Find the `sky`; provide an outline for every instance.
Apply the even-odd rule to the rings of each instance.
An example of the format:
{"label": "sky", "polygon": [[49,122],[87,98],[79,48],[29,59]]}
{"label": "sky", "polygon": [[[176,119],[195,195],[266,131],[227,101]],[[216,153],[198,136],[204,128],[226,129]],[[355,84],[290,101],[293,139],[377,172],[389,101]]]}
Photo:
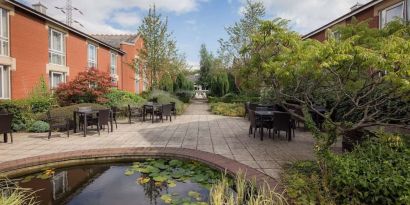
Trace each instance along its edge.
{"label": "sky", "polygon": [[[177,42],[178,49],[185,54],[187,61],[193,69],[197,69],[199,65],[199,49],[201,44],[205,44],[209,50],[215,53],[219,47],[218,39],[223,38],[227,38],[225,28],[233,24],[242,17],[241,12],[247,0],[72,0],[73,6],[81,10],[84,14],[74,13],[74,19],[80,22],[85,27],[73,26],[90,34],[128,34],[137,33],[138,26],[140,25],[150,6],[155,5],[164,18],[168,17],[169,28]],[[301,34],[305,34],[341,16],[349,11],[351,6],[357,3],[365,3],[370,0],[253,0],[262,2],[266,9],[266,19],[272,19],[278,17],[290,20],[290,27]],[[64,7],[66,0],[39,0],[48,7],[47,14],[61,21],[65,21],[65,15],[54,7]],[[28,5],[40,2],[37,0],[17,0]]]}

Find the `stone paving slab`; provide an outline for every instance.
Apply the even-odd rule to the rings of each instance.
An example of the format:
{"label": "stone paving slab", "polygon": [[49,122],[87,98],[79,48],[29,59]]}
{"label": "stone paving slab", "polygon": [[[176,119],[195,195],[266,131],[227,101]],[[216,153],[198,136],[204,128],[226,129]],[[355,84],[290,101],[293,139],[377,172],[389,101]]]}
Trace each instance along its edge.
{"label": "stone paving slab", "polygon": [[310,133],[300,129],[296,129],[296,137],[289,143],[283,135],[281,139],[270,139],[265,136],[265,140],[261,141],[259,137],[248,136],[249,123],[246,119],[213,115],[208,112],[208,104],[194,101],[187,109],[186,114],[179,116],[171,122],[157,123],[145,122],[134,122],[130,125],[124,121],[119,123],[117,129],[109,133],[102,131],[100,137],[94,130],[88,133],[87,137],[83,137],[81,133],[71,133],[68,139],[65,133],[54,133],[49,141],[46,134],[20,133],[14,133],[14,144],[9,144],[0,143],[0,163],[30,157],[61,152],[111,148],[156,147],[183,148],[194,149],[217,154],[232,159],[256,169],[278,180],[284,164],[295,161],[314,159],[313,152],[313,139]]}

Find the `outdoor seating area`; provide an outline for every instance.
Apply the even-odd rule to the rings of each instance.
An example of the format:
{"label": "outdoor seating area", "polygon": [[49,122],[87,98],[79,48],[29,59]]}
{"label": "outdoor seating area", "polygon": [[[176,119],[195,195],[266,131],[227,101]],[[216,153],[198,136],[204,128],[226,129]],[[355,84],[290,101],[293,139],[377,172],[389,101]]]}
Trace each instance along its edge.
{"label": "outdoor seating area", "polygon": [[281,131],[285,132],[287,140],[290,141],[295,137],[296,120],[291,117],[291,114],[285,111],[280,106],[276,105],[266,105],[255,103],[246,102],[245,105],[245,118],[247,115],[250,122],[249,135],[253,134],[254,139],[256,137],[256,133],[259,129],[260,138],[262,142],[264,138],[264,129],[268,130],[268,137],[275,139],[275,135],[276,133],[279,140],[281,137]]}
{"label": "outdoor seating area", "polygon": [[141,107],[134,107],[130,105],[128,105],[128,121],[131,125],[133,117],[134,118],[138,121],[138,118],[144,122],[150,119],[152,123],[159,121],[164,122],[164,118],[169,121],[172,122],[172,117],[173,115],[176,119],[176,103],[174,102],[163,104],[153,101],[151,101],[146,103]]}

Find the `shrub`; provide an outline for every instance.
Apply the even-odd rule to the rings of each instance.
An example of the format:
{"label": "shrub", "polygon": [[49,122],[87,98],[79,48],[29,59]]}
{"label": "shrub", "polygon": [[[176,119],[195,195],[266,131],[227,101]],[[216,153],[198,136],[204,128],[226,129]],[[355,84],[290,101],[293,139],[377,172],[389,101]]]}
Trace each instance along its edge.
{"label": "shrub", "polygon": [[[107,107],[99,104],[87,103],[81,103],[83,104],[78,104],[69,106],[61,107],[53,109],[50,110],[52,116],[57,116],[66,119],[73,119],[73,112],[77,110],[78,110],[79,107],[92,107],[92,109],[97,110],[103,109],[107,109]],[[46,114],[42,114],[39,118],[39,119],[44,120],[48,119],[47,118]]]}
{"label": "shrub", "polygon": [[172,93],[174,90],[174,83],[170,74],[166,73],[162,76],[162,77],[159,83],[160,89],[165,91],[170,92]]}
{"label": "shrub", "polygon": [[174,96],[171,94],[164,91],[156,90],[155,90],[150,94],[148,99],[151,99],[156,98],[158,103],[167,104],[165,103],[175,102],[176,104],[177,114],[182,114],[186,107],[186,105],[175,96]]}
{"label": "shrub", "polygon": [[34,88],[30,94],[30,96],[27,100],[33,113],[41,113],[46,111],[50,109],[55,103],[52,94],[48,88],[48,87],[44,78],[44,76],[41,76],[39,82]]}
{"label": "shrub", "polygon": [[26,124],[29,118],[29,104],[24,100],[3,100],[5,101],[0,101],[0,110],[4,109],[8,112],[13,114],[13,125],[12,123],[13,130],[18,131],[26,129]]}
{"label": "shrub", "polygon": [[194,92],[189,90],[177,90],[175,94],[178,98],[180,100],[185,103],[189,103],[194,94]]}
{"label": "shrub", "polygon": [[229,93],[227,94],[222,97],[221,96],[221,101],[225,103],[231,103],[235,101],[236,98],[237,100],[238,96],[236,94],[232,93]]}
{"label": "shrub", "polygon": [[32,124],[31,125],[28,130],[29,132],[40,133],[47,132],[50,128],[49,124],[47,122],[41,121],[36,121]]}
{"label": "shrub", "polygon": [[174,85],[174,91],[181,90],[194,90],[194,85],[192,81],[188,80],[184,74],[183,73],[179,73],[176,78]]}
{"label": "shrub", "polygon": [[220,102],[218,103],[212,103],[211,106],[211,112],[218,115],[228,116],[235,117],[240,117],[244,116],[245,112],[244,105],[239,103],[226,103]]}
{"label": "shrub", "polygon": [[74,80],[67,83],[61,84],[59,86],[56,90],[55,93],[58,101],[61,106],[65,106],[73,104],[82,103],[107,103],[108,100],[105,98],[105,94],[109,93],[112,83],[109,74],[101,72],[96,69],[87,69],[89,70],[79,73]]}
{"label": "shrub", "polygon": [[331,154],[326,158],[325,164],[320,166],[315,162],[305,163],[298,162],[289,169],[285,171],[284,181],[287,187],[289,197],[295,201],[295,204],[410,204],[410,149],[399,136],[384,133],[379,135],[379,140],[368,141],[358,147],[350,153],[341,155]]}
{"label": "shrub", "polygon": [[112,89],[111,90],[111,91],[105,95],[105,98],[109,99],[107,100],[109,101],[105,104],[108,106],[115,106],[120,108],[125,107],[129,106],[127,105],[137,106],[142,105],[146,100],[139,96],[133,93],[116,89],[116,88]]}

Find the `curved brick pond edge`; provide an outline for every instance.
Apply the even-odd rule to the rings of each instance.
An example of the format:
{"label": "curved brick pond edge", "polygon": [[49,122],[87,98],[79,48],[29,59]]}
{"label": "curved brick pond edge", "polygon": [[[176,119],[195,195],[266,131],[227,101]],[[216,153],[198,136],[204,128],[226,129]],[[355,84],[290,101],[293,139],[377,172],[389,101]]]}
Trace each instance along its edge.
{"label": "curved brick pond edge", "polygon": [[56,153],[26,158],[0,163],[0,174],[4,175],[10,178],[21,175],[27,174],[49,167],[62,167],[96,163],[123,162],[128,162],[135,160],[149,158],[173,158],[198,161],[204,163],[217,170],[224,171],[233,176],[240,172],[246,173],[246,178],[249,180],[256,180],[257,185],[261,185],[266,182],[271,187],[276,187],[276,190],[282,190],[278,185],[277,181],[269,176],[255,169],[231,159],[215,154],[197,150],[182,148],[145,148],[140,147],[136,148],[115,148],[97,149],[74,151]]}

